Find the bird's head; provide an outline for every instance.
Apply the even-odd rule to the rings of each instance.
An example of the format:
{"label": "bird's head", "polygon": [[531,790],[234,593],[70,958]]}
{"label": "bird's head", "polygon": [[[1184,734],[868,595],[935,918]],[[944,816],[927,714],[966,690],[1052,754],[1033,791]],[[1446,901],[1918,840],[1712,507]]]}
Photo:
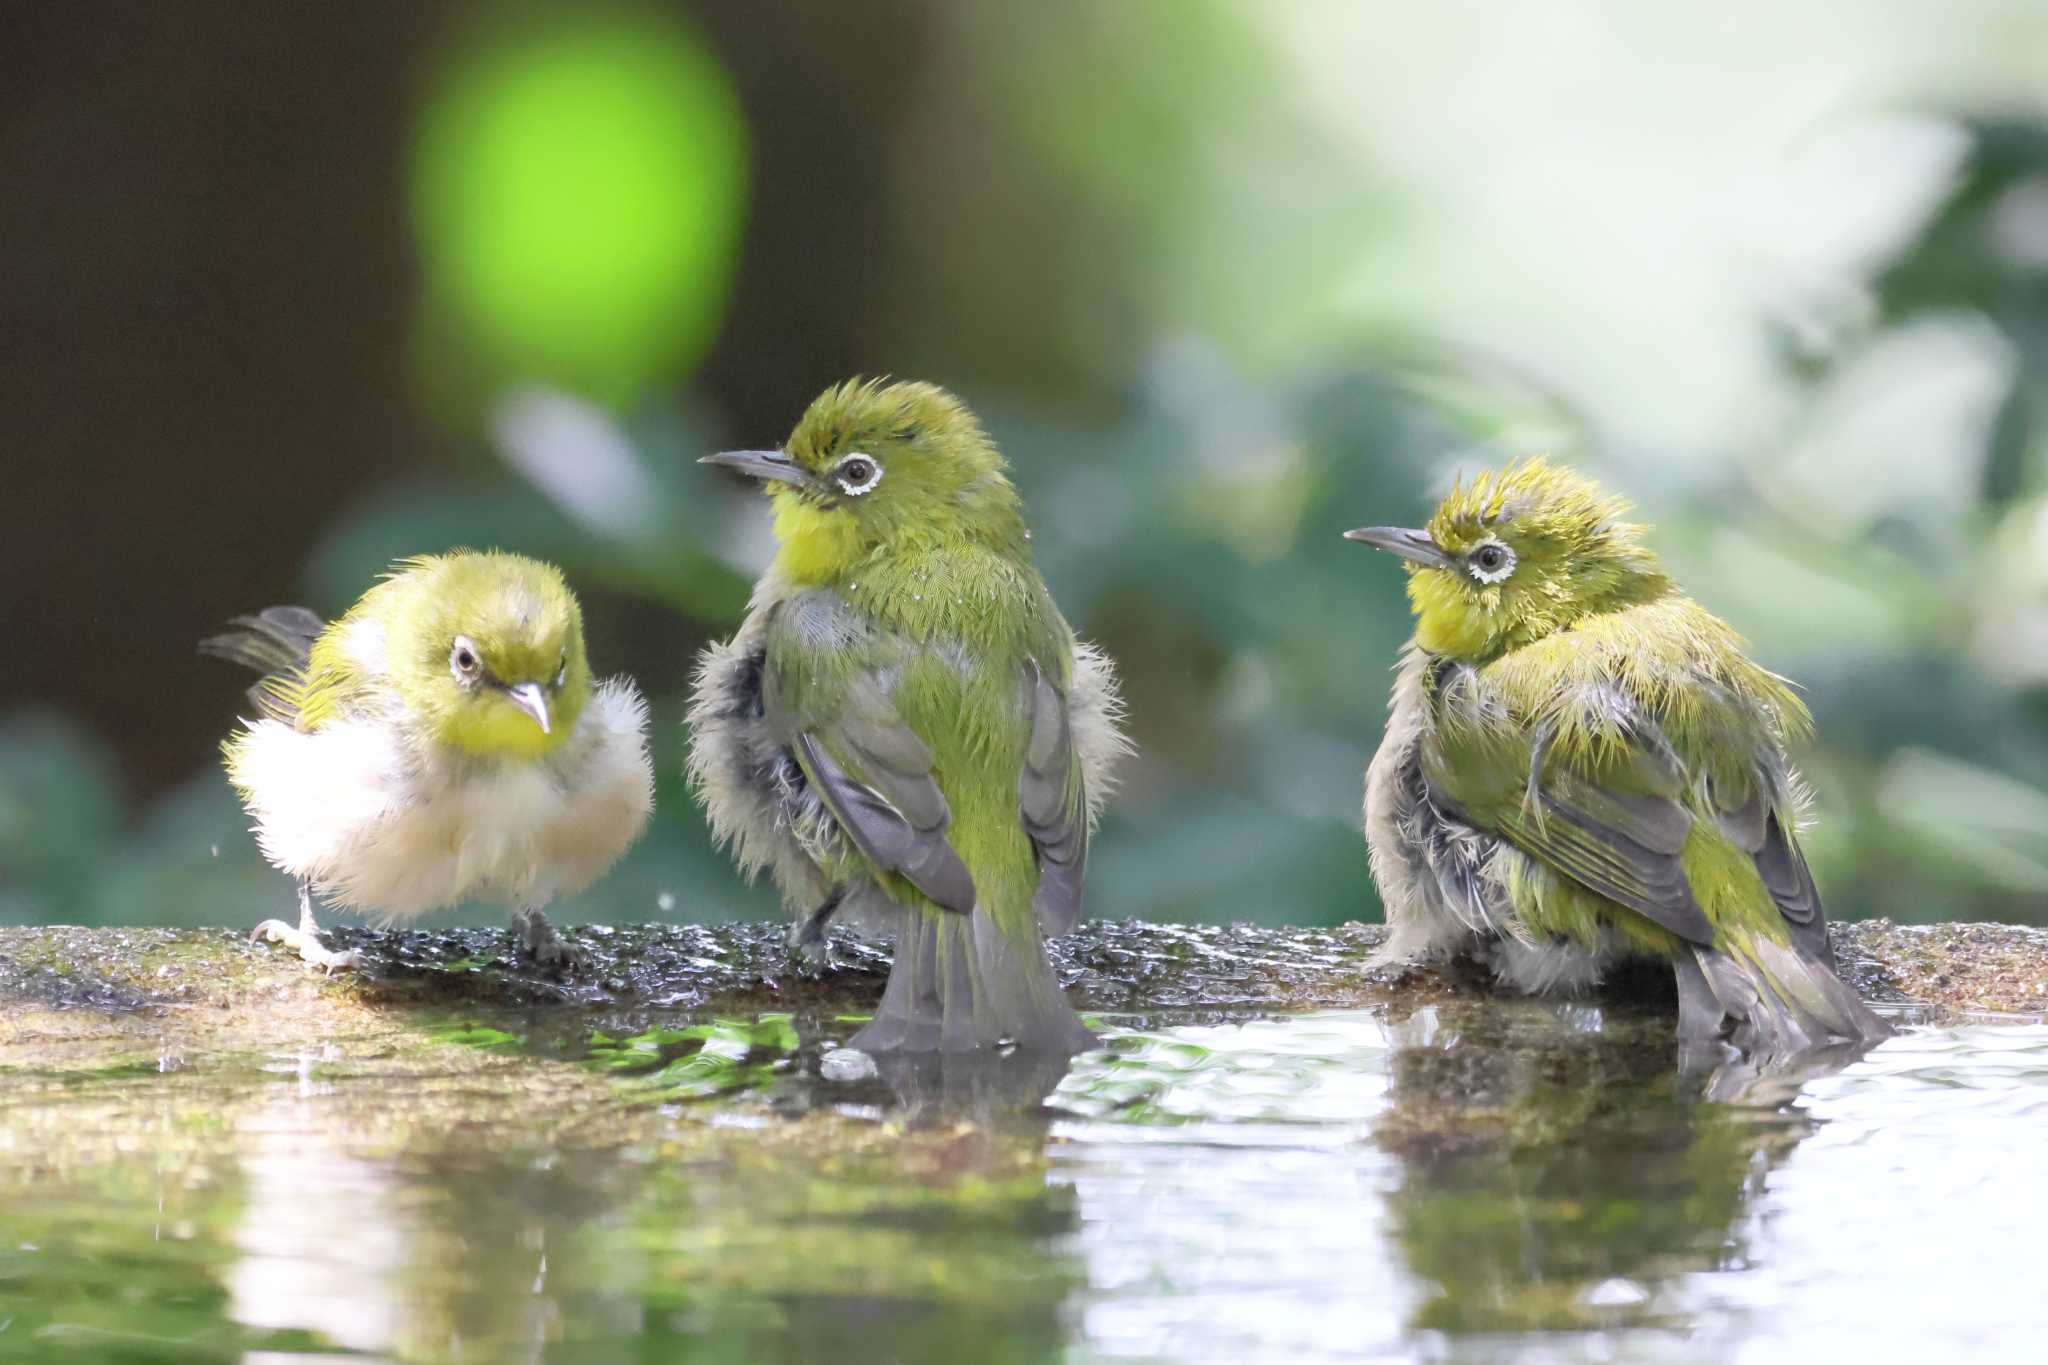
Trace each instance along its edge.
{"label": "bird's head", "polygon": [[434,739],[478,756],[539,757],[562,743],[571,733],[587,699],[591,683],[579,605],[557,568],[513,554],[460,552],[408,561],[401,570],[410,590],[393,596],[385,624],[386,667],[401,698]]}
{"label": "bird's head", "polygon": [[1641,528],[1623,520],[1628,505],[1568,468],[1530,459],[1452,487],[1424,528],[1370,527],[1347,532],[1345,537],[1399,555],[1408,571],[1407,591],[1418,620],[1416,641],[1429,653],[1476,662],[1532,642],[1588,617],[1661,596],[1672,588],[1653,553],[1639,543]]}
{"label": "bird's head", "polygon": [[882,545],[905,548],[966,538],[1022,543],[1023,527],[1018,500],[1004,473],[1006,464],[970,410],[949,392],[929,384],[853,380],[827,390],[811,404],[782,449],[731,451],[704,457],[702,462],[731,468],[766,482],[773,500],[781,569],[799,581],[820,581],[843,571]]}

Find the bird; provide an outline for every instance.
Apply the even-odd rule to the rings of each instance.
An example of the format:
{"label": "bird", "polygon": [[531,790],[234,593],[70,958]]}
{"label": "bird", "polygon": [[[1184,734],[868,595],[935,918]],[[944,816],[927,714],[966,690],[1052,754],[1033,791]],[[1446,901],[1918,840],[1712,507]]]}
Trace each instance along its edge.
{"label": "bird", "polygon": [[201,642],[201,651],[254,668],[262,677],[247,693],[255,711],[222,744],[225,767],[267,861],[298,880],[299,921],[265,920],[250,936],[283,943],[328,972],[358,966],[358,953],[333,951],[322,940],[314,898],[393,922],[479,896],[507,902],[518,956],[554,970],[576,965],[576,954],[547,921],[543,907],[592,883],[642,834],[655,796],[645,702],[631,679],[592,680],[578,602],[558,568],[518,554],[460,550],[400,560],[341,617],[330,622],[304,607],[278,606],[232,620],[230,631]]}
{"label": "bird", "polygon": [[1634,956],[1668,959],[1676,975],[1680,1042],[1766,1061],[1883,1038],[1890,1029],[1837,977],[1818,891],[1797,839],[1809,795],[1786,750],[1812,733],[1809,713],[1789,682],[1752,661],[1735,630],[1682,592],[1627,517],[1629,505],[1567,466],[1530,458],[1453,485],[1424,527],[1368,526],[1344,535],[1402,559],[1416,627],[1397,664],[1385,735],[1367,770],[1363,821],[1371,870],[1388,918],[1387,963],[1470,954],[1510,988],[1529,994],[1571,994],[1595,986],[1615,963]]}
{"label": "bird", "polygon": [[828,922],[895,938],[892,968],[874,1018],[847,1043],[860,1053],[1080,1052],[1096,1042],[1061,992],[1043,940],[1075,928],[1081,913],[1088,843],[1118,760],[1128,749],[1114,667],[1103,651],[1077,640],[1036,568],[1022,506],[997,448],[965,403],[933,384],[872,379],[839,383],[812,402],[781,449],[728,451],[703,458],[766,485],[778,548],[735,635],[702,652],[689,709],[688,779],[715,837],[750,879],[766,868],[792,914],[791,949],[813,969],[830,966]]}

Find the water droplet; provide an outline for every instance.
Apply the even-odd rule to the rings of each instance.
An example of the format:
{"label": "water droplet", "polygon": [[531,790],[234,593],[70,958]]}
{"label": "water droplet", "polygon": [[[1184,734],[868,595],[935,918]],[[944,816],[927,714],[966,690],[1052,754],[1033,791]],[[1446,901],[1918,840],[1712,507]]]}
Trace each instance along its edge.
{"label": "water droplet", "polygon": [[664,890],[658,893],[656,897],[656,908],[663,913],[668,913],[674,910],[676,899],[672,892]]}
{"label": "water droplet", "polygon": [[1583,1300],[1587,1305],[1595,1307],[1630,1307],[1643,1303],[1650,1297],[1648,1291],[1633,1281],[1615,1276],[1603,1281],[1584,1293]]}
{"label": "water droplet", "polygon": [[877,1074],[876,1064],[870,1055],[848,1048],[841,1048],[821,1057],[819,1067],[820,1076],[827,1081],[848,1082],[870,1079]]}

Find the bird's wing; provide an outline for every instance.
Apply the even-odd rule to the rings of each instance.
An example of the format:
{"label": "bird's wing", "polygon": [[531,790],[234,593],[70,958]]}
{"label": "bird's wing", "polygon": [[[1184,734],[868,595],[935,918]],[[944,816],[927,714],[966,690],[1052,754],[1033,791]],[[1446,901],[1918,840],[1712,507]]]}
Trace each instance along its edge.
{"label": "bird's wing", "polygon": [[1723,834],[1751,856],[1764,886],[1786,922],[1794,941],[1826,962],[1833,960],[1818,892],[1791,825],[1791,813],[1768,804],[1762,782],[1753,782],[1740,803],[1728,804],[1718,801],[1718,823]]}
{"label": "bird's wing", "polygon": [[1018,784],[1021,819],[1036,853],[1040,877],[1032,904],[1042,929],[1047,934],[1071,933],[1080,918],[1089,830],[1085,772],[1076,747],[1067,698],[1035,660],[1027,660],[1022,681],[1029,732]]}
{"label": "bird's wing", "polygon": [[1683,804],[1685,776],[1681,765],[1653,729],[1639,728],[1626,745],[1595,767],[1536,746],[1522,800],[1499,809],[1498,832],[1552,869],[1645,916],[1681,938],[1704,944],[1713,940],[1713,928],[1696,898],[1680,859],[1694,820]]}
{"label": "bird's wing", "polygon": [[314,612],[299,606],[273,606],[253,615],[233,618],[230,631],[202,640],[197,648],[203,653],[242,664],[263,676],[247,692],[260,716],[293,726],[300,718],[298,691],[314,642],[326,628],[326,622]]}
{"label": "bird's wing", "polygon": [[789,736],[790,747],[804,775],[853,844],[880,871],[900,875],[938,905],[964,914],[973,910],[977,893],[968,869],[946,837],[952,813],[934,772],[934,753],[899,712],[892,697],[898,669],[880,664],[860,668],[828,693],[812,687],[796,702],[772,649],[762,698],[770,724]]}
{"label": "bird's wing", "polygon": [[1554,727],[1539,718],[1528,746],[1516,751],[1527,764],[1511,783],[1473,781],[1460,775],[1486,771],[1481,754],[1445,752],[1425,768],[1434,798],[1463,817],[1496,833],[1554,871],[1641,914],[1685,940],[1710,945],[1715,934],[1681,860],[1697,820],[1695,804],[1704,801],[1715,832],[1754,861],[1760,879],[1800,945],[1826,953],[1825,928],[1813,882],[1781,809],[1761,768],[1696,781],[1654,717],[1608,688],[1590,704],[1600,712],[1599,744],[1567,747],[1548,742]]}

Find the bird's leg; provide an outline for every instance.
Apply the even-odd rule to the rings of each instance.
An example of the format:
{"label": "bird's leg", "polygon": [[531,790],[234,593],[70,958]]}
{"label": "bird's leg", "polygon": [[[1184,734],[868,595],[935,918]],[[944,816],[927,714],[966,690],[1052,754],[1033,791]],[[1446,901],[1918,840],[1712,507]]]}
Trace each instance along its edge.
{"label": "bird's leg", "polygon": [[803,975],[823,975],[832,969],[831,950],[827,930],[829,920],[846,896],[848,888],[842,884],[831,888],[819,906],[809,914],[793,922],[787,935],[787,948],[797,971]]}
{"label": "bird's leg", "polygon": [[360,951],[336,952],[327,948],[320,937],[320,929],[315,916],[309,882],[302,878],[298,883],[300,914],[296,929],[278,919],[265,920],[254,928],[250,936],[251,943],[263,939],[293,947],[308,964],[323,968],[330,975],[337,970],[354,970],[360,961]]}
{"label": "bird's leg", "polygon": [[583,966],[583,955],[560,937],[539,907],[530,907],[512,913],[511,930],[518,956],[525,958],[545,969],[571,971]]}

